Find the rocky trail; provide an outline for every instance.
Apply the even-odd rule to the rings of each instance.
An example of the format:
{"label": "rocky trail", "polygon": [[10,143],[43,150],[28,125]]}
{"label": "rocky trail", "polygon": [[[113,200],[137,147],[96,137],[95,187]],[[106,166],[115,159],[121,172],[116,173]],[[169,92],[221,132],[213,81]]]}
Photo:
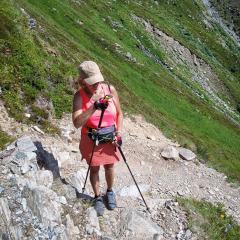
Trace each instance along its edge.
{"label": "rocky trail", "polygon": [[[98,218],[90,200],[93,195],[88,181],[85,195],[81,194],[87,167],[85,161],[81,161],[81,157],[78,148],[80,131],[73,128],[70,115],[66,115],[60,120],[55,120],[54,124],[61,129],[61,136],[51,136],[42,132],[37,128],[19,124],[9,117],[1,102],[0,107],[0,127],[11,135],[16,137],[16,141],[0,153],[0,236],[4,239],[102,239],[106,240],[119,239],[156,239],[160,240],[181,239],[199,239],[199,233],[190,231],[187,227],[188,221],[186,213],[179,205],[176,198],[180,196],[224,204],[227,213],[240,223],[240,189],[227,182],[227,177],[203,164],[190,152],[181,148],[179,144],[168,139],[154,126],[148,123],[140,116],[130,117],[125,115],[123,134],[123,149],[130,167],[151,210],[151,215],[147,212],[124,161],[120,161],[116,166],[116,175],[115,188],[118,206],[116,210],[112,211],[105,210],[104,216]],[[103,169],[101,169],[100,181],[102,194],[104,194],[106,189]],[[190,159],[184,161],[183,156]]]}

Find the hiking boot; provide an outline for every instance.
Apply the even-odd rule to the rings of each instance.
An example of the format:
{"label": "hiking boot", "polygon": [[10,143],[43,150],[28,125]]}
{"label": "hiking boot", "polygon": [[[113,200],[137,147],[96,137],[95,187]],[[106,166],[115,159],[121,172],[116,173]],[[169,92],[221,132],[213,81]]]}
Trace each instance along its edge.
{"label": "hiking boot", "polygon": [[98,198],[97,196],[94,200],[94,209],[96,210],[97,214],[97,216],[102,216],[104,213],[104,206],[103,199],[100,195]]}
{"label": "hiking boot", "polygon": [[112,209],[116,208],[117,204],[116,206],[116,200],[115,193],[112,191],[107,191],[106,196],[106,200],[107,208],[110,210],[114,210]]}

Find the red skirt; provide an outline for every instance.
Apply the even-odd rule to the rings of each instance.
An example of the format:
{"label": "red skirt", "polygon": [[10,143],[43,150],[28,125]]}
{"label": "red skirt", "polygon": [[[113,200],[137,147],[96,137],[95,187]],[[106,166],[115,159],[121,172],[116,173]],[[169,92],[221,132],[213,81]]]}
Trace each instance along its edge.
{"label": "red skirt", "polygon": [[[114,144],[110,142],[108,143],[102,143],[96,146],[95,147],[92,160],[91,162],[91,166],[97,166],[116,163],[115,162],[120,160],[120,153],[118,149],[115,144]],[[87,135],[82,133],[79,147],[82,157],[82,158],[86,160],[88,164],[90,164],[90,160],[93,148],[93,144],[94,144],[93,140],[88,137]]]}

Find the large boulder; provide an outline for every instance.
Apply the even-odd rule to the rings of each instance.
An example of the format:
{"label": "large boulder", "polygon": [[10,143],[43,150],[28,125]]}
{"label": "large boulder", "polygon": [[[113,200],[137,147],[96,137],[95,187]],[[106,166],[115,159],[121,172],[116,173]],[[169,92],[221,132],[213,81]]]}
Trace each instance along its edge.
{"label": "large boulder", "polygon": [[38,218],[46,227],[50,227],[51,229],[58,225],[61,225],[62,222],[61,219],[62,208],[60,203],[56,201],[57,199],[57,194],[53,191],[44,186],[38,186],[31,188],[25,187],[23,191],[23,195],[27,200],[27,205]]}
{"label": "large boulder", "polygon": [[8,200],[5,198],[0,198],[0,235],[0,239],[9,239],[8,236],[10,235],[12,240],[18,239],[22,239],[23,235],[22,231],[20,230],[22,229],[17,226],[13,226],[12,223],[11,216],[11,212],[8,204]]}
{"label": "large boulder", "polygon": [[86,170],[84,169],[80,169],[82,170],[78,171],[67,178],[66,181],[76,189],[79,193],[82,192],[82,189],[84,185],[86,174]]}
{"label": "large boulder", "polygon": [[67,214],[66,217],[65,225],[66,227],[65,231],[66,233],[67,239],[75,240],[79,238],[76,237],[80,234],[79,228],[78,227],[74,225],[74,223],[69,214]]}
{"label": "large boulder", "polygon": [[124,211],[121,216],[121,221],[120,226],[121,236],[125,236],[127,240],[128,239],[130,240],[132,239],[145,240],[150,240],[154,239],[159,238],[163,235],[163,231],[161,227],[160,227],[149,218],[138,212],[131,209],[130,210]]}
{"label": "large boulder", "polygon": [[194,160],[196,158],[196,154],[191,151],[191,150],[184,148],[179,148],[179,154],[182,159],[189,161]]}
{"label": "large boulder", "polygon": [[167,147],[161,152],[161,156],[166,159],[171,159],[175,160],[179,159],[179,154],[178,150],[174,147],[173,146],[169,146]]}

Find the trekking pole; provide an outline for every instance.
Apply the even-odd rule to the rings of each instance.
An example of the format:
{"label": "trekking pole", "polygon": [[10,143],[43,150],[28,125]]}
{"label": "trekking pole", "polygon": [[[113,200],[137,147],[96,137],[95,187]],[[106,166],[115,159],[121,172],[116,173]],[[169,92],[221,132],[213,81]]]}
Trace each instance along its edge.
{"label": "trekking pole", "polygon": [[[90,169],[91,164],[94,152],[96,145],[97,138],[95,138],[94,141],[92,151],[90,160],[86,176],[83,188],[82,189],[82,193],[84,193],[87,180]],[[102,127],[101,126],[103,115],[104,115],[105,109],[103,109],[101,113],[100,119],[98,124],[98,128]]]}
{"label": "trekking pole", "polygon": [[148,207],[144,198],[136,181],[129,166],[125,157],[120,146],[117,144],[117,146],[125,163],[126,163],[128,169],[132,177],[139,192],[144,203],[146,207],[146,210],[150,213],[151,213],[149,207]]}
{"label": "trekking pole", "polygon": [[[82,193],[84,193],[87,180],[90,169],[91,164],[94,152],[96,145],[97,137],[96,139],[95,137],[93,146],[90,160],[86,176],[83,188],[82,189]],[[100,118],[98,125],[98,128],[100,128],[102,123],[103,116],[106,108],[105,109],[103,108],[101,113]],[[111,97],[110,95],[106,95],[103,99],[107,101],[108,103],[108,101]]]}

